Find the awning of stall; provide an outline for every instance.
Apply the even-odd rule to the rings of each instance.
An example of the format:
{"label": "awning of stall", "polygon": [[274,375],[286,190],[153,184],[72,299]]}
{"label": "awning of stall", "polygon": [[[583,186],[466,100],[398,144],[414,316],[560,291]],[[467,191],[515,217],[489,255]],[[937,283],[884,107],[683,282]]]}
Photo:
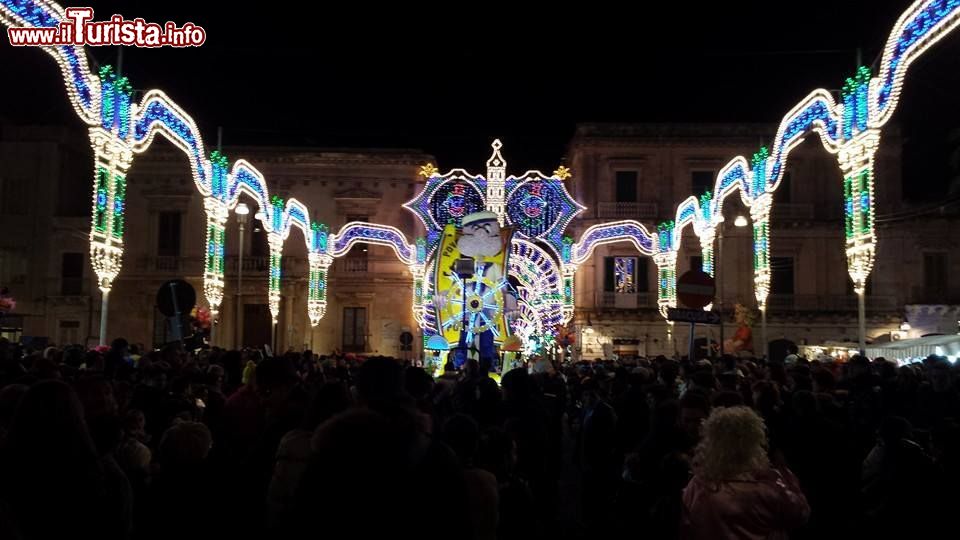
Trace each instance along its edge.
{"label": "awning of stall", "polygon": [[892,360],[908,361],[912,359],[921,359],[931,355],[945,356],[952,361],[956,361],[960,354],[960,335],[933,335],[919,338],[895,341],[874,345],[866,346],[866,355],[871,358],[881,357]]}

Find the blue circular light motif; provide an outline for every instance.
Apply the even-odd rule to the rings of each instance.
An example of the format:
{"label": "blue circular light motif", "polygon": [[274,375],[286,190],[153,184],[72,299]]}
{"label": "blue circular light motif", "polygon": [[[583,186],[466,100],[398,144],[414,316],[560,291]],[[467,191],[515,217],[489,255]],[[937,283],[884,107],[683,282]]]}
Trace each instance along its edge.
{"label": "blue circular light motif", "polygon": [[449,194],[443,204],[449,214],[450,215],[456,217],[463,217],[466,210],[466,203],[465,198],[461,195]]}
{"label": "blue circular light motif", "polygon": [[538,218],[542,215],[543,211],[547,204],[542,197],[528,193],[521,201],[521,206],[525,215],[530,218]]}

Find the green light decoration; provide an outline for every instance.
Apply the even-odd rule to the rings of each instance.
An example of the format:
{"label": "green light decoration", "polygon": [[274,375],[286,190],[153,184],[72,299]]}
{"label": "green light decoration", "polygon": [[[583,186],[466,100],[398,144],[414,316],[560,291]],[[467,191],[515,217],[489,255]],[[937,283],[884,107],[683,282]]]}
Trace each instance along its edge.
{"label": "green light decoration", "polygon": [[707,191],[701,195],[699,199],[701,214],[702,219],[706,222],[710,223],[712,216],[712,191]]}
{"label": "green light decoration", "polygon": [[766,162],[769,157],[769,150],[765,145],[757,152],[753,154],[751,162],[752,180],[752,184],[751,195],[755,197],[760,195],[766,191],[767,175],[766,166]]}
{"label": "green light decoration", "polygon": [[569,264],[571,260],[572,246],[574,242],[572,237],[568,236],[564,236],[562,240],[561,259],[564,264]]}
{"label": "green light decoration", "polygon": [[[713,234],[712,225],[709,225],[710,229],[705,236],[701,235],[701,243],[702,271],[712,276],[714,275],[714,257]],[[712,223],[712,192],[708,191],[701,195],[699,199],[701,215],[703,222],[708,224]]]}
{"label": "green light decoration", "polygon": [[850,241],[859,236],[872,234],[873,228],[873,216],[871,210],[872,204],[870,191],[871,175],[870,169],[864,169],[855,175],[849,176],[844,179],[845,214],[844,219],[845,238]]}
{"label": "green light decoration", "polygon": [[130,132],[130,108],[133,91],[132,86],[127,77],[118,76],[110,65],[105,65],[98,71],[101,83],[101,90],[100,121],[103,128],[109,130],[116,129],[115,133],[122,139],[126,139]]}
{"label": "green light decoration", "polygon": [[416,253],[416,260],[417,264],[425,264],[427,256],[427,240],[423,237],[418,237],[415,239]]}
{"label": "green light decoration", "polygon": [[658,270],[659,276],[659,293],[661,298],[673,298],[675,294],[675,269],[665,266],[660,266]]}
{"label": "green light decoration", "polygon": [[311,222],[311,229],[313,232],[312,251],[320,253],[326,253],[329,233],[329,227],[325,224],[317,222]]}
{"label": "green light decoration", "polygon": [[316,301],[324,301],[326,298],[326,272],[319,268],[311,268],[309,276],[309,299]]}
{"label": "green light decoration", "polygon": [[271,250],[270,259],[270,269],[269,290],[272,292],[276,292],[280,290],[281,266],[281,254],[275,250]]}
{"label": "green light decoration", "polygon": [[872,206],[872,202],[870,198],[871,173],[871,169],[864,169],[859,176],[859,200],[859,211],[861,215],[861,224],[860,233],[864,235],[872,234],[873,229],[873,215],[871,211]]}
{"label": "green light decoration", "polygon": [[853,77],[846,79],[841,91],[841,100],[843,105],[842,126],[842,134],[844,139],[849,140],[859,133],[867,129],[869,110],[869,85],[871,78],[871,69],[866,66],[860,66]]}
{"label": "green light decoration", "polygon": [[754,270],[758,271],[769,267],[768,245],[769,229],[769,225],[768,221],[760,221],[754,223],[753,231],[754,247]]}
{"label": "green light decoration", "polygon": [[415,305],[422,305],[423,301],[423,279],[417,278],[414,285]]}
{"label": "green light decoration", "polygon": [[208,235],[208,245],[205,269],[208,272],[222,276],[224,272],[225,227],[213,222],[209,222],[207,231]]}
{"label": "green light decoration", "polygon": [[271,205],[274,209],[272,217],[272,226],[274,232],[280,233],[282,228],[282,221],[284,205],[284,200],[280,197],[276,195],[271,197]]}
{"label": "green light decoration", "polygon": [[674,240],[673,235],[675,224],[673,220],[660,223],[658,226],[658,246],[659,252],[663,253],[673,251]]}
{"label": "green light decoration", "polygon": [[116,240],[122,241],[125,225],[124,211],[125,209],[126,183],[124,174],[114,174],[113,197],[113,215],[111,236]]}
{"label": "green light decoration", "polygon": [[849,176],[844,179],[845,232],[845,238],[850,241],[854,235],[854,217],[853,178]]}

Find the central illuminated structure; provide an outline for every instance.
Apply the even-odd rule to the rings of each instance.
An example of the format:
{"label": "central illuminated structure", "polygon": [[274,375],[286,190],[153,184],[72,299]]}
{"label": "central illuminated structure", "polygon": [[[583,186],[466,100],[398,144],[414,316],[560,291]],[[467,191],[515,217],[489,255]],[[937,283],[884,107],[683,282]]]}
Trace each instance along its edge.
{"label": "central illuminated structure", "polygon": [[416,239],[417,263],[411,269],[414,276],[414,314],[423,331],[425,343],[450,321],[440,320],[433,305],[434,268],[444,226],[451,223],[459,228],[462,217],[483,210],[496,214],[500,223],[515,229],[508,259],[508,274],[517,281],[519,317],[513,324],[513,331],[528,343],[533,338],[553,334],[557,325],[567,322],[572,317],[574,301],[572,272],[568,275],[564,273],[564,266],[570,264],[572,239],[564,234],[568,225],[585,208],[571,197],[564,184],[570,176],[569,170],[561,166],[550,176],[537,171],[529,171],[520,176],[506,175],[506,162],[501,153],[501,141],[494,140],[485,176],[471,174],[461,169],[453,169],[443,175],[431,164],[422,167],[421,174],[427,180],[422,190],[404,206],[416,215],[426,231],[426,237]]}
{"label": "central illuminated structure", "polygon": [[[41,47],[57,60],[72,108],[87,126],[94,155],[90,255],[102,295],[100,342],[106,343],[107,298],[122,265],[127,174],[135,156],[147,150],[158,134],[168,139],[186,155],[196,189],[203,197],[207,217],[204,292],[211,312],[215,317],[223,298],[225,225],[229,213],[244,195],[257,204],[270,247],[269,306],[275,324],[280,311],[283,245],[294,226],[302,231],[310,258],[308,317],[315,327],[326,312],[327,274],[334,258],[345,255],[357,242],[390,246],[413,275],[413,311],[426,339],[437,333],[438,320],[432,307],[431,265],[443,226],[479,209],[496,213],[500,224],[517,228],[509,259],[509,273],[517,282],[520,317],[513,330],[529,343],[554,331],[555,326],[573,318],[575,270],[602,244],[626,241],[653,258],[658,268],[658,305],[662,314],[676,303],[676,261],[684,227],[692,226],[702,248],[704,269],[713,274],[713,246],[725,199],[736,192],[749,208],[753,223],[755,298],[765,321],[770,282],[770,220],[774,192],[780,184],[790,152],[810,134],[816,134],[826,150],[835,156],[843,177],[846,250],[849,274],[859,298],[860,348],[865,348],[864,294],[876,253],[874,163],[882,129],[897,107],[908,67],[936,42],[960,25],[960,0],[921,0],[907,7],[888,36],[877,74],[863,66],[847,81],[838,97],[823,88],[812,91],[784,116],[774,140],[748,158],[738,155],[720,170],[712,192],[690,196],[679,204],[674,219],[658,225],[653,234],[640,222],[629,220],[591,226],[575,241],[565,233],[569,223],[584,207],[572,199],[563,183],[572,173],[562,166],[549,176],[533,170],[518,177],[508,176],[499,141],[494,141],[485,176],[472,175],[458,168],[442,175],[429,163],[421,169],[426,182],[419,195],[404,205],[418,216],[427,234],[409,243],[404,233],[391,226],[353,222],[332,234],[324,224],[311,220],[305,204],[270,196],[263,174],[242,158],[231,165],[225,155],[207,150],[194,120],[160,90],[150,90],[135,104],[130,81],[106,67],[91,73],[84,48],[72,44]],[[0,0],[0,23],[9,27],[55,28],[65,17],[64,8],[50,0]]]}

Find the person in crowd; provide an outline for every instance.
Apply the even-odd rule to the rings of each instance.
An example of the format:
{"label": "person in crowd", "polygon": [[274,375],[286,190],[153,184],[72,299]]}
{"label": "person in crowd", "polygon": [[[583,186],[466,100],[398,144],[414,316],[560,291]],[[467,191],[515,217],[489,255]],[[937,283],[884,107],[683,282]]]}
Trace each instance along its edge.
{"label": "person in crowd", "polygon": [[603,534],[602,524],[607,523],[606,514],[610,508],[620,474],[620,466],[616,452],[616,430],[617,418],[614,409],[606,400],[605,393],[595,379],[589,377],[581,382],[581,393],[583,405],[579,447],[580,466],[582,473],[582,507],[587,528],[597,534]]}
{"label": "person in crowd", "polygon": [[267,523],[269,528],[276,528],[278,523],[289,509],[301,478],[312,453],[311,442],[315,431],[322,423],[347,409],[350,404],[350,397],[345,387],[337,383],[330,383],[321,387],[313,397],[304,415],[301,426],[286,433],[280,443],[277,453],[268,493]]}
{"label": "person in crowd", "polygon": [[938,506],[937,495],[943,492],[939,487],[941,470],[933,458],[914,438],[914,430],[909,421],[901,417],[886,417],[881,423],[875,445],[863,462],[862,469],[861,497],[865,516],[866,529],[873,532],[874,536],[893,535],[898,536],[915,534],[922,537],[935,532],[939,527],[930,527],[938,516],[916,522],[903,519],[903,515],[921,515]]}
{"label": "person in crowd", "polygon": [[87,427],[82,404],[74,391],[66,382],[51,380],[37,382],[23,394],[10,428],[0,464],[2,468],[0,491],[5,505],[9,508],[22,538],[32,540],[70,537],[124,539],[129,537],[131,525],[129,497],[122,484],[105,470],[104,462]]}
{"label": "person in crowd", "polygon": [[224,504],[223,481],[207,461],[213,442],[209,429],[202,423],[177,419],[164,433],[159,444],[159,469],[152,483],[146,503],[145,517],[141,522],[138,537],[148,539],[184,538],[189,539],[207,539],[219,536],[219,525],[231,512]]}
{"label": "person in crowd", "polygon": [[783,463],[771,463],[767,455],[767,442],[762,417],[747,407],[729,407],[714,410],[702,426],[702,438],[696,449],[693,461],[694,475],[683,494],[682,538],[764,539],[786,537],[788,532],[803,525],[809,517],[810,509],[796,477]]}
{"label": "person in crowd", "polygon": [[776,361],[729,355],[707,361],[665,357],[569,362],[543,360],[542,373],[523,367],[504,373],[498,386],[490,364],[469,363],[461,373],[450,367],[436,382],[426,371],[396,358],[337,353],[316,358],[312,351],[266,358],[257,350],[184,350],[178,345],[134,351],[123,339],[89,351],[73,346],[35,350],[0,339],[0,538],[94,537],[98,538],[243,537],[294,538],[307,529],[329,537],[399,536],[458,538],[621,538],[643,533],[649,538],[826,538],[891,535],[934,538],[950,515],[951,490],[960,477],[957,367],[939,356],[897,368],[890,360],[861,358]]}
{"label": "person in crowd", "polygon": [[468,415],[458,414],[448,420],[443,427],[442,439],[455,453],[461,468],[467,495],[467,506],[461,509],[467,514],[474,540],[495,540],[497,536],[497,529],[499,518],[499,504],[498,481],[494,474],[477,466],[477,458],[480,440],[480,430],[476,421]]}

